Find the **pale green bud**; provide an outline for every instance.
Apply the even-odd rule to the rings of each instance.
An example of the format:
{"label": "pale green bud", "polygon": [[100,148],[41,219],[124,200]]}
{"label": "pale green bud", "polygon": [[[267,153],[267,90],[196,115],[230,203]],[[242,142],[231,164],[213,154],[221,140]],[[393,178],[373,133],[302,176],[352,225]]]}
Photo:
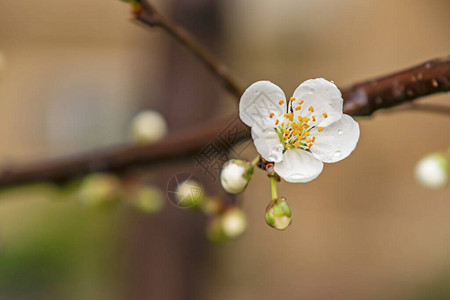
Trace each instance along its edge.
{"label": "pale green bud", "polygon": [[221,218],[222,217],[219,216],[212,218],[209,222],[206,229],[206,235],[209,241],[213,243],[220,244],[222,244],[228,241],[228,239],[223,230]]}
{"label": "pale green bud", "polygon": [[79,190],[79,198],[82,203],[88,206],[96,207],[103,206],[114,203],[118,200],[120,196],[121,182],[119,178],[113,175],[109,174],[99,173],[91,174],[84,177],[81,182]]}
{"label": "pale green bud", "polygon": [[232,159],[225,163],[222,169],[220,177],[221,177],[221,184],[224,189],[229,193],[233,194],[237,194],[243,192],[246,188],[253,174],[254,170],[253,166],[248,162],[236,159]]}
{"label": "pale green bud", "polygon": [[147,110],[139,113],[135,116],[131,123],[131,137],[134,142],[138,144],[151,144],[159,141],[167,135],[168,129],[167,124],[165,119],[159,112],[151,110]]}
{"label": "pale green bud", "polygon": [[241,209],[237,208],[231,208],[224,213],[221,217],[221,223],[222,229],[224,233],[228,238],[232,239],[237,237],[241,235],[246,231],[247,227],[247,218],[245,214]]}
{"label": "pale green bud", "polygon": [[419,183],[428,188],[433,189],[437,189],[445,187],[447,185],[449,176],[449,162],[448,158],[444,155],[440,153],[434,153],[425,157],[421,160],[418,163],[415,170],[416,179],[417,179]]}
{"label": "pale green bud", "polygon": [[203,186],[195,180],[189,180],[191,179],[185,181],[178,185],[175,195],[177,201],[177,205],[188,208],[196,208],[201,207],[204,200],[205,194]]}
{"label": "pale green bud", "polygon": [[164,195],[158,187],[150,185],[139,184],[135,184],[127,188],[126,195],[129,204],[130,204],[137,209],[142,212],[152,214],[160,212],[164,207],[165,203],[164,199]]}
{"label": "pale green bud", "polygon": [[210,215],[218,214],[220,210],[221,210],[223,206],[223,202],[221,198],[217,197],[207,197],[209,198],[205,198],[205,199],[202,206],[201,207],[202,210],[205,214]]}
{"label": "pale green bud", "polygon": [[278,230],[285,230],[291,224],[292,220],[292,214],[291,210],[286,201],[285,197],[280,197],[274,201],[271,201],[267,207],[266,210],[265,218],[268,225]]}

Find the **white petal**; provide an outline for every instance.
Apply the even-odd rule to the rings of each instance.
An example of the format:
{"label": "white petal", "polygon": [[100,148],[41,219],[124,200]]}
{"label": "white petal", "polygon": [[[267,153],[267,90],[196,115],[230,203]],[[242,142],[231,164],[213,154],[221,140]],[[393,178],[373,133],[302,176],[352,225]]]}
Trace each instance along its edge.
{"label": "white petal", "polygon": [[256,148],[259,153],[265,160],[273,162],[279,162],[282,158],[282,154],[283,146],[280,142],[279,137],[273,128],[262,129],[258,126],[254,126],[252,129],[252,136]]}
{"label": "white petal", "polygon": [[[294,104],[294,115],[296,120],[298,116],[309,117],[311,120],[313,115],[317,121],[309,123],[316,126],[325,127],[340,119],[343,112],[343,101],[341,93],[334,83],[322,78],[318,78],[316,79],[311,79],[304,82],[296,89],[293,95],[295,99]],[[295,107],[297,107],[299,102],[303,100],[304,101],[301,105],[302,108],[298,111],[295,111]],[[310,107],[314,108],[313,112],[309,111]],[[326,118],[324,115],[325,112]]]}
{"label": "white petal", "polygon": [[358,123],[351,117],[349,115],[343,114],[341,119],[325,128],[320,132],[318,132],[317,128],[313,128],[310,132],[311,136],[315,136],[316,138],[314,143],[310,150],[315,157],[327,163],[331,163],[339,161],[347,157],[355,148],[359,139],[360,132]]}
{"label": "white petal", "polygon": [[[281,88],[269,81],[259,81],[254,83],[246,89],[240,100],[239,107],[240,118],[245,124],[251,127],[256,126],[263,128],[270,126],[274,126],[275,121],[286,112],[286,102],[284,93]],[[285,102],[281,105],[279,104],[280,100]],[[272,112],[274,114],[272,118],[269,117]]]}
{"label": "white petal", "polygon": [[288,150],[284,153],[282,162],[275,163],[274,168],[275,172],[282,178],[288,182],[294,182],[292,183],[303,182],[308,182],[316,178],[322,171],[323,167],[323,162],[315,158],[312,154],[304,150],[298,149],[291,149],[293,150]]}

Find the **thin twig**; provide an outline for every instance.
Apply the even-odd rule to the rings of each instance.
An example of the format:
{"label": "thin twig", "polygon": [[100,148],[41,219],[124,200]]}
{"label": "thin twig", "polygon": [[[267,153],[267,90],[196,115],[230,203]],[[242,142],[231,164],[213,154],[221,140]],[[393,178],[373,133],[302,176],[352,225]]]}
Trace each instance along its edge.
{"label": "thin twig", "polygon": [[134,10],[135,18],[141,23],[151,27],[157,27],[161,28],[192,52],[199,60],[207,66],[207,67],[236,98],[239,99],[244,91],[242,86],[237,79],[222,62],[214,57],[211,53],[188,32],[176,25],[158,11],[149,1],[143,0],[137,0],[137,5]]}

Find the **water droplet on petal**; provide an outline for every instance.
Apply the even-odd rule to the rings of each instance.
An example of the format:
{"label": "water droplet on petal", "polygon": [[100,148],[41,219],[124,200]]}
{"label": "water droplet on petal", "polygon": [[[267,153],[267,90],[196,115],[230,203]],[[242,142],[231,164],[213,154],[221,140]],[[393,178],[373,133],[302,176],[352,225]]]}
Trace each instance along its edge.
{"label": "water droplet on petal", "polygon": [[281,156],[283,148],[281,145],[280,145],[273,148],[272,149],[269,154],[269,157],[268,157],[270,161],[279,161],[281,160]]}
{"label": "water droplet on petal", "polygon": [[341,156],[342,152],[340,150],[336,150],[334,153],[334,156],[337,157]]}
{"label": "water droplet on petal", "polygon": [[338,135],[342,135],[343,131],[342,129],[338,129],[337,133]]}

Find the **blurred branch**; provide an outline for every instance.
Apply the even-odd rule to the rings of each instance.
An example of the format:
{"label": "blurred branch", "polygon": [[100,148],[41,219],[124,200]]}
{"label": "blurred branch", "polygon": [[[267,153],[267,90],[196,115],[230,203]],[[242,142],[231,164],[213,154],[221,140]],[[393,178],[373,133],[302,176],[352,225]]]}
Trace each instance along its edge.
{"label": "blurred branch", "polygon": [[[212,124],[207,124],[198,128],[193,128],[186,132],[182,132],[153,145],[143,146],[123,146],[80,155],[63,159],[38,163],[30,165],[6,168],[0,172],[0,186],[14,185],[40,181],[49,181],[57,183],[62,183],[74,177],[93,172],[111,172],[122,173],[132,168],[165,163],[190,158],[196,155],[228,126],[234,118]],[[354,116],[368,116],[377,110],[396,106],[421,97],[441,92],[447,92],[450,88],[450,58],[431,60],[415,67],[375,79],[362,82],[341,90],[344,98],[344,112]],[[217,60],[187,32],[176,26],[154,9],[150,3],[143,1],[138,1],[134,11],[137,19],[146,25],[161,27],[188,48],[203,62],[207,65],[210,69],[232,93],[238,101],[243,91],[233,76],[223,64]],[[228,145],[224,144],[214,145],[227,150]],[[245,129],[245,124],[239,125]]]}
{"label": "blurred branch", "polygon": [[216,75],[223,85],[224,85],[238,100],[244,91],[243,88],[236,78],[222,62],[217,59],[199,42],[188,32],[176,25],[158,11],[155,8],[149,1],[143,0],[135,0],[133,12],[135,16],[136,20],[147,26],[161,28],[192,52],[202,63],[204,63],[211,72]]}
{"label": "blurred branch", "polygon": [[416,99],[422,97],[442,92],[446,92],[450,90],[450,56],[445,58],[437,58],[405,70],[371,80],[362,82],[342,90],[343,97],[346,101],[344,104],[344,110],[348,113],[357,116],[371,115],[375,110],[396,106]]}
{"label": "blurred branch", "polygon": [[426,112],[442,114],[448,116],[450,116],[450,106],[439,105],[435,104],[421,104],[415,103],[411,102],[413,103],[406,103],[389,110],[389,112],[410,111]]}

